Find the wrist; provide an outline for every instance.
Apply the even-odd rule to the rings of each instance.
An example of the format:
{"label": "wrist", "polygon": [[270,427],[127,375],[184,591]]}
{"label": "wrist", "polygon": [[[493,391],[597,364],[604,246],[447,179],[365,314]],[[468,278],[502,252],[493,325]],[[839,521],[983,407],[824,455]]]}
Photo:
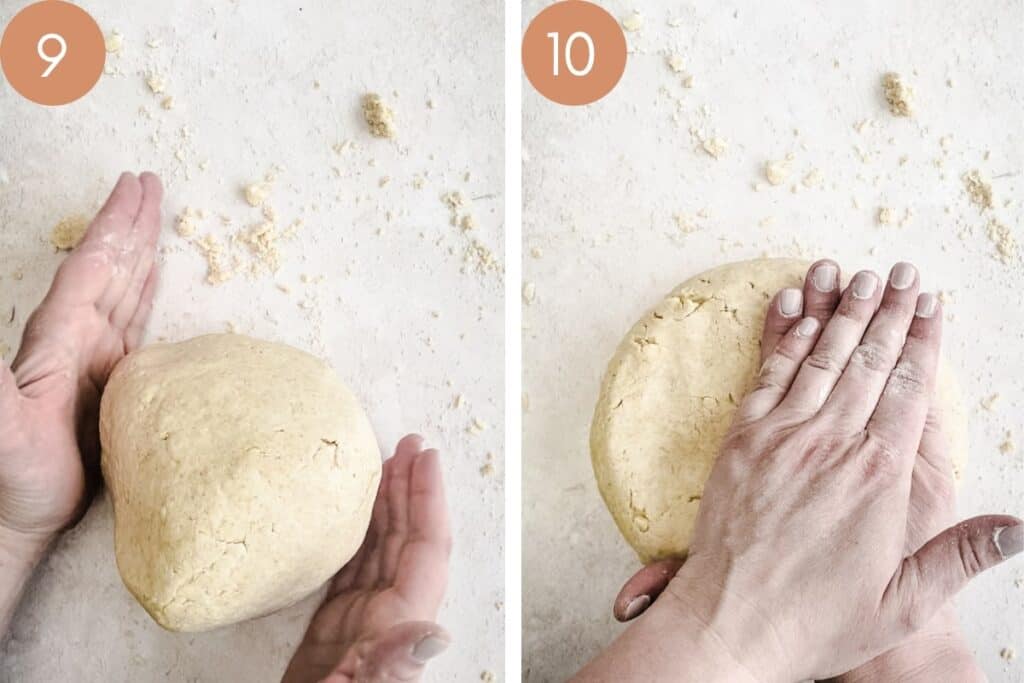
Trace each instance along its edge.
{"label": "wrist", "polygon": [[678,573],[656,604],[662,604],[671,621],[678,648],[691,648],[696,644],[701,652],[711,655],[719,668],[714,670],[715,677],[705,680],[728,681],[786,681],[795,680],[785,659],[773,625],[768,622],[746,601],[725,591],[713,589],[705,577],[691,576],[687,571],[683,570]]}
{"label": "wrist", "polygon": [[13,530],[0,523],[0,566],[13,570],[22,569],[31,572],[43,557],[53,540],[53,535],[27,533]]}
{"label": "wrist", "polygon": [[969,646],[963,636],[954,610],[951,605],[942,610],[929,624],[894,647],[852,671],[836,679],[841,683],[872,683],[894,681],[909,683],[917,681],[954,680],[966,683],[982,683],[987,680],[983,672],[978,666]]}

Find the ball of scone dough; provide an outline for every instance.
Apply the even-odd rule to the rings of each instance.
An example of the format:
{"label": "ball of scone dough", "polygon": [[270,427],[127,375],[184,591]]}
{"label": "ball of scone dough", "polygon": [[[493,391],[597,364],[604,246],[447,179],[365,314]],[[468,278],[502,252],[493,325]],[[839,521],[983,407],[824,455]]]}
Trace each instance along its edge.
{"label": "ball of scone dough", "polygon": [[229,334],[214,334],[172,344],[155,344],[128,355],[114,369],[101,400],[102,471],[114,508],[116,562],[125,585],[160,626],[177,631],[200,631],[259,616],[290,605],[315,590],[356,553],[366,532],[381,473],[381,456],[369,422],[353,395],[323,361],[290,346]]}
{"label": "ball of scone dough", "polygon": [[[625,335],[606,371],[591,427],[591,458],[599,490],[622,535],[645,563],[670,557],[686,557],[703,488],[738,404],[753,386],[760,364],[760,339],[769,300],[783,287],[801,287],[810,263],[789,259],[761,259],[722,265],[685,281],[654,307]],[[954,377],[944,364],[940,371],[937,394],[955,475],[959,478],[968,454],[966,416]]]}

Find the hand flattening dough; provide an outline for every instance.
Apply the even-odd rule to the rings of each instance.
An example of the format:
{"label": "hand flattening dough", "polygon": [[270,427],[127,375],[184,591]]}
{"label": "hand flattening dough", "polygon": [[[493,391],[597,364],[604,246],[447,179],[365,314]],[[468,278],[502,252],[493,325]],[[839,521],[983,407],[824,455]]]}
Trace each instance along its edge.
{"label": "hand flattening dough", "polygon": [[[669,557],[684,557],[688,548],[703,487],[738,404],[750,389],[759,370],[760,338],[768,302],[783,287],[800,287],[810,263],[787,259],[760,259],[723,265],[685,281],[640,320],[621,342],[606,372],[591,428],[591,457],[599,489],[621,533],[645,563]],[[938,393],[955,473],[958,478],[967,457],[967,420],[953,375],[945,365],[940,370]]]}
{"label": "hand flattening dough", "polygon": [[160,626],[177,631],[203,630],[262,615],[294,603],[317,588],[353,556],[364,538],[381,473],[380,452],[366,416],[351,393],[322,361],[292,347],[230,334],[216,334],[177,343],[152,345],[127,356],[113,371],[101,402],[102,471],[115,508],[115,556],[124,583]]}

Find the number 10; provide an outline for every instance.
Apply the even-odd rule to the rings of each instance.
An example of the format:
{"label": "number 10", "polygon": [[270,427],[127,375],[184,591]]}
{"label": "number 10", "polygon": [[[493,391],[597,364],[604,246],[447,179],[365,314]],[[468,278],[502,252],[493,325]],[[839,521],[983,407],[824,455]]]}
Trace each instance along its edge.
{"label": "number 10", "polygon": [[[566,41],[564,49],[564,61],[569,72],[574,76],[580,77],[588,75],[594,66],[595,53],[594,44],[590,35],[580,30],[571,34]],[[573,63],[571,54],[573,45],[576,40],[583,40],[587,47],[587,60],[585,66],[578,70]],[[559,77],[559,32],[551,32],[545,35],[552,40],[553,64],[552,76]]]}

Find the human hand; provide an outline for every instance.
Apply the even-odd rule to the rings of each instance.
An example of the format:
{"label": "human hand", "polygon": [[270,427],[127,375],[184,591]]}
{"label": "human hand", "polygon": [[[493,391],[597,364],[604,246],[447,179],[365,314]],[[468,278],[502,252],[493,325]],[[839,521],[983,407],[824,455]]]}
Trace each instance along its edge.
{"label": "human hand", "polygon": [[98,421],[99,398],[111,370],[122,357],[139,345],[151,307],[157,280],[155,252],[161,221],[162,188],[158,177],[148,172],[138,177],[126,172],[120,177],[110,197],[90,225],[81,243],[62,263],[44,300],[28,319],[19,350],[10,369],[0,365],[0,536],[7,554],[39,555],[58,532],[75,522],[87,508],[99,458]]}
{"label": "human hand", "polygon": [[[933,295],[918,296],[917,272],[906,263],[895,267],[883,297],[876,275],[858,273],[825,328],[811,315],[794,324],[768,357],[755,388],[743,402],[707,484],[688,559],[659,601],[608,651],[625,650],[639,638],[672,639],[675,634],[652,632],[651,623],[670,630],[674,621],[685,622],[732,670],[760,680],[794,680],[835,675],[866,661],[925,625],[973,575],[1022,550],[1021,521],[1007,516],[979,517],[946,530],[908,556],[905,549],[911,483],[935,375],[941,329],[941,307]],[[609,671],[607,658],[590,671]],[[656,677],[652,662],[642,663]]]}
{"label": "human hand", "polygon": [[[940,671],[961,681],[984,680],[959,629],[958,621],[951,604],[946,604],[928,624],[895,647],[838,679],[843,682],[890,680],[934,680]],[[933,536],[955,522],[955,484],[943,427],[941,408],[932,400],[913,468],[909,501],[904,552],[910,556]],[[766,360],[796,320],[805,315],[815,317],[824,325],[832,318],[840,299],[838,263],[823,259],[810,267],[802,290],[793,289],[777,293],[768,306],[761,342],[761,363]],[[613,611],[618,621],[628,621],[638,616],[657,598],[682,566],[684,559],[670,558],[652,563],[640,570],[624,584],[615,601]]]}
{"label": "human hand", "polygon": [[327,596],[314,617],[283,678],[283,683],[322,681],[333,683],[396,683],[418,681],[427,661],[442,652],[451,642],[446,631],[434,622],[446,588],[451,541],[438,450],[423,450],[423,438],[411,434],[400,441],[394,456],[386,460],[367,536],[357,554],[332,580]]}

